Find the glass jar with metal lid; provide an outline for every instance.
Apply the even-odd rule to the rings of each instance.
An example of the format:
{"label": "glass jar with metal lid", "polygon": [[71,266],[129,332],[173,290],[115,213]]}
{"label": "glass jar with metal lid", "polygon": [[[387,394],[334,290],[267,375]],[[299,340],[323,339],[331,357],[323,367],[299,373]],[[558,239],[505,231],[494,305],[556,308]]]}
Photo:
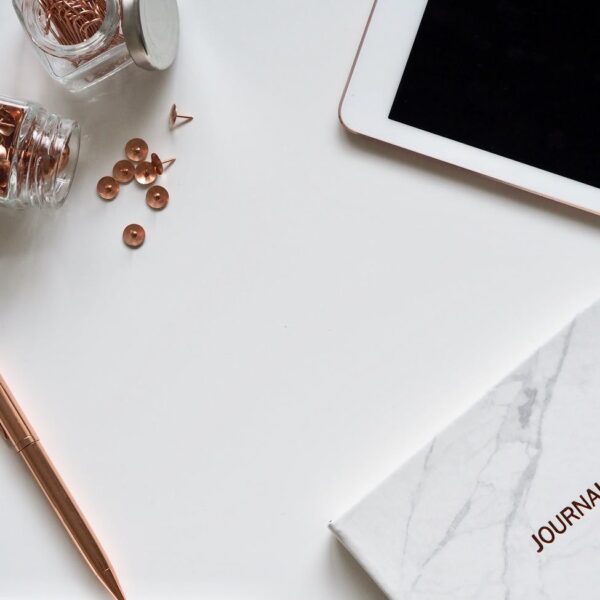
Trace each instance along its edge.
{"label": "glass jar with metal lid", "polygon": [[109,77],[133,63],[146,70],[164,70],[171,66],[176,56],[179,40],[179,17],[177,0],[13,0],[14,7],[44,66],[51,76],[71,91],[81,91]]}

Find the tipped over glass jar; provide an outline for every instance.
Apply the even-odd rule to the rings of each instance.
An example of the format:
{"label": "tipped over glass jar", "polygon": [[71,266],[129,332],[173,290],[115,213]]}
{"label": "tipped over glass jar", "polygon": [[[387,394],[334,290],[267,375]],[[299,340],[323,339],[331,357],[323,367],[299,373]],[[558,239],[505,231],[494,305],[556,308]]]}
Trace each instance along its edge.
{"label": "tipped over glass jar", "polygon": [[58,207],[63,204],[70,190],[77,164],[79,152],[80,128],[76,122],[48,112],[38,104],[10,99],[0,96],[0,205],[12,208],[45,207]]}
{"label": "tipped over glass jar", "polygon": [[147,70],[166,70],[176,58],[179,39],[179,17],[177,0],[13,0],[14,7],[44,66],[51,76],[73,92],[81,91],[111,76],[133,63]]}

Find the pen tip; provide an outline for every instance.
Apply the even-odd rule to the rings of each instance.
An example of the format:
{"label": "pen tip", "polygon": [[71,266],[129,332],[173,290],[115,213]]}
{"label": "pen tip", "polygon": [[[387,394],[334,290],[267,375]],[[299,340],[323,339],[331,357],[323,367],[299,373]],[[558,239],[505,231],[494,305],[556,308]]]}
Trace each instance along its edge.
{"label": "pen tip", "polygon": [[125,596],[117,579],[110,569],[104,572],[103,581],[105,585],[116,600],[126,600]]}

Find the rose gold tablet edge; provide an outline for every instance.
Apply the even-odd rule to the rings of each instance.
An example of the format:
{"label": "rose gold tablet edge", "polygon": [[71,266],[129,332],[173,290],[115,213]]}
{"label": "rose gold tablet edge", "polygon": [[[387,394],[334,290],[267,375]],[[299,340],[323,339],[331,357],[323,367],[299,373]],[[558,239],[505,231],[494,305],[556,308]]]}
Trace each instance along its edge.
{"label": "rose gold tablet edge", "polygon": [[600,211],[596,211],[590,208],[548,195],[484,173],[420,152],[399,145],[355,130],[351,128],[343,121],[342,114],[342,107],[361,52],[376,8],[379,0],[374,0],[373,4],[354,59],[338,106],[338,119],[343,127],[352,134],[360,135],[404,150],[412,153],[416,155],[425,157],[439,162],[508,186],[557,203],[598,216],[600,216]]}
{"label": "rose gold tablet edge", "polygon": [[352,129],[343,121],[342,112],[342,106],[346,97],[348,89],[358,61],[367,33],[369,29],[374,12],[379,0],[374,0],[369,16],[358,46],[357,51],[350,70],[338,107],[338,119],[343,127],[348,131],[355,134],[360,135],[360,133]]}

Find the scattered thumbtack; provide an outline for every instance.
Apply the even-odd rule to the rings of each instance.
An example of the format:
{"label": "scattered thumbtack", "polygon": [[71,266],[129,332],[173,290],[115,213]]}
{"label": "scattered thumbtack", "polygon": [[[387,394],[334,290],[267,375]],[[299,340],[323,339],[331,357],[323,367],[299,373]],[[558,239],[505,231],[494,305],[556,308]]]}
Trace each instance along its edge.
{"label": "scattered thumbtack", "polygon": [[100,179],[97,185],[97,192],[100,198],[106,201],[111,201],[115,199],[119,193],[120,185],[113,177],[108,176]]}
{"label": "scattered thumbtack", "polygon": [[129,247],[134,249],[138,248],[144,244],[145,238],[145,231],[141,225],[135,224],[129,224],[125,229],[123,233],[123,240],[125,244]]}
{"label": "scattered thumbtack", "polygon": [[[152,185],[163,172],[176,162],[175,158],[164,161],[156,153],[152,153],[148,162],[149,147],[146,141],[140,138],[133,138],[125,146],[126,159],[118,161],[113,167],[111,176],[102,177],[97,183],[97,193],[103,200],[110,201],[114,200],[119,194],[121,185],[130,183],[134,179],[142,186],[151,186],[146,193],[146,203],[148,207],[156,211],[164,210],[169,203],[170,197],[168,190],[160,185]],[[6,115],[0,111],[0,193],[8,184],[8,177],[10,166],[8,159],[8,151],[2,143],[3,131],[8,131],[10,124],[11,115]],[[122,238],[125,245],[133,249],[141,247],[145,243],[146,233],[143,227],[137,224],[130,224],[124,229]],[[169,123],[174,129],[179,119],[190,122],[194,117],[178,114],[176,105],[172,105]],[[61,163],[59,169],[65,167],[69,160],[69,154],[61,156]],[[56,165],[48,165],[48,167],[56,168]]]}
{"label": "scattered thumbtack", "polygon": [[195,118],[192,116],[182,115],[178,113],[176,104],[173,105],[170,110],[169,117],[169,124],[171,129],[174,129],[177,125],[177,121],[183,118],[184,122],[180,124],[182,125],[193,120]]}
{"label": "scattered thumbtack", "polygon": [[157,178],[157,174],[151,162],[142,162],[136,167],[135,172],[135,178],[137,182],[141,185],[149,185],[155,182]]}
{"label": "scattered thumbtack", "polygon": [[162,161],[156,153],[151,153],[151,163],[154,169],[158,175],[162,175],[165,169],[172,165],[176,160],[175,158],[164,161]]}
{"label": "scattered thumbtack", "polygon": [[131,161],[127,160],[121,160],[116,163],[113,169],[113,176],[119,183],[123,184],[127,184],[131,182],[134,178],[135,174],[135,166]]}
{"label": "scattered thumbtack", "polygon": [[163,210],[168,205],[169,199],[169,193],[164,187],[160,186],[154,186],[149,189],[146,195],[146,202],[149,207],[154,210]]}
{"label": "scattered thumbtack", "polygon": [[147,143],[142,139],[138,138],[134,138],[127,143],[125,149],[125,153],[128,159],[134,163],[138,163],[145,160],[148,154],[149,149]]}

